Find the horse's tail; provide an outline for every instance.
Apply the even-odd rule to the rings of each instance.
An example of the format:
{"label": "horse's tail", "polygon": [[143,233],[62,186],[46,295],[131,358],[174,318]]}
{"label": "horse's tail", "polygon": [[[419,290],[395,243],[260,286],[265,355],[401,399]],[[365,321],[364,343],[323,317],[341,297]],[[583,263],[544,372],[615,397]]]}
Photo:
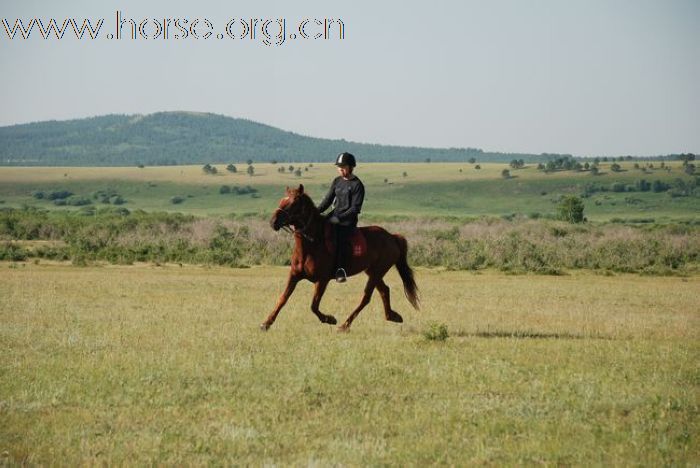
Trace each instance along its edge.
{"label": "horse's tail", "polygon": [[418,288],[415,282],[413,271],[408,264],[407,259],[408,244],[406,239],[402,236],[398,234],[394,234],[394,237],[399,246],[400,254],[398,261],[396,263],[396,267],[402,280],[406,297],[415,309],[419,310],[419,299]]}

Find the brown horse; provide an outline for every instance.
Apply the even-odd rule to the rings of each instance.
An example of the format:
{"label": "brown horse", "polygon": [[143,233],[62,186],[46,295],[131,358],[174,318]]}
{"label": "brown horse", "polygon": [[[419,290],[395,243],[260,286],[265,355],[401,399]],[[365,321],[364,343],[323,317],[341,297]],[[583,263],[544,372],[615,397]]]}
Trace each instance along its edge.
{"label": "brown horse", "polygon": [[[337,324],[336,319],[331,315],[323,314],[319,308],[322,297],[335,272],[334,255],[328,252],[325,244],[326,220],[300,185],[297,189],[286,189],[286,195],[281,201],[270,222],[273,229],[277,231],[283,228],[293,230],[295,243],[291,259],[291,267],[286,288],[279,299],[273,311],[261,325],[261,330],[267,330],[273,323],[300,280],[305,279],[316,284],[311,309],[322,323]],[[390,308],[390,289],[382,279],[390,268],[395,265],[403,282],[404,291],[410,303],[418,310],[418,291],[412,271],[407,262],[407,243],[405,238],[399,235],[391,234],[377,226],[359,228],[364,236],[367,246],[363,255],[354,257],[349,262],[348,277],[364,271],[369,276],[360,303],[340,327],[340,331],[346,331],[360,312],[369,302],[374,289],[378,289],[383,302],[385,319],[394,322],[403,322],[402,316]]]}

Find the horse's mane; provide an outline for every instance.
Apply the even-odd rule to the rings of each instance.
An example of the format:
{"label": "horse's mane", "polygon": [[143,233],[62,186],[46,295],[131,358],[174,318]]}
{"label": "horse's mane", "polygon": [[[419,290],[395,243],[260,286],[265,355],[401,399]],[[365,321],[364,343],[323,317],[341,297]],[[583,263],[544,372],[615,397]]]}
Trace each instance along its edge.
{"label": "horse's mane", "polygon": [[315,204],[309,195],[305,192],[304,192],[300,195],[299,195],[297,190],[297,196],[298,196],[303,200],[306,205],[310,205],[316,212],[320,214],[320,212]]}

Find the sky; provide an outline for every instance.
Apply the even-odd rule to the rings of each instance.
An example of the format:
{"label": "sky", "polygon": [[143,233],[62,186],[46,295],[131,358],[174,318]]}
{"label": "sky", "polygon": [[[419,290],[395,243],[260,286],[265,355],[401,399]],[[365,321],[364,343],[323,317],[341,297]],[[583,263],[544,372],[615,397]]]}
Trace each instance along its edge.
{"label": "sky", "polygon": [[[572,154],[578,156],[649,155],[700,151],[700,0],[526,0],[344,1],[326,0],[266,1],[65,0],[60,2],[28,0],[2,0],[0,14],[11,29],[20,18],[26,28],[34,17],[47,24],[52,17],[61,25],[65,19],[104,21],[96,39],[76,38],[71,28],[60,38],[43,39],[37,27],[26,40],[17,32],[13,40],[0,23],[0,126],[55,119],[60,120],[111,114],[145,114],[162,111],[197,111],[249,119],[304,135],[369,143],[432,147],[472,147],[487,151]],[[115,38],[117,12],[138,24],[145,20],[144,35],[131,40],[129,23],[125,23],[120,40]],[[337,23],[331,26],[329,39],[312,37],[323,29],[313,19],[342,19],[345,36],[340,40]],[[199,19],[193,35],[176,39],[175,19],[188,26]],[[258,19],[255,38],[246,35],[241,20]],[[170,19],[169,37],[156,37],[156,25]],[[270,46],[263,43],[262,24],[269,18]],[[274,37],[283,18],[285,28],[284,43]],[[305,40],[298,29],[304,19],[310,19],[304,28]]]}

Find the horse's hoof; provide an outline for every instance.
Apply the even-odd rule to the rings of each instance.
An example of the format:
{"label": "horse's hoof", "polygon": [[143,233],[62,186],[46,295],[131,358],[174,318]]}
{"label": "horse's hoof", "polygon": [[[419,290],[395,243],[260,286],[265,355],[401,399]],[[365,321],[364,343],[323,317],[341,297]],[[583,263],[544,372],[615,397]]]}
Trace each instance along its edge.
{"label": "horse's hoof", "polygon": [[333,325],[337,324],[337,321],[335,317],[330,315],[326,315],[323,320],[323,323]]}
{"label": "horse's hoof", "polygon": [[262,323],[260,326],[260,330],[263,331],[267,331],[269,329],[270,325],[266,323]]}
{"label": "horse's hoof", "polygon": [[391,313],[385,318],[389,321],[399,323],[403,323],[403,319],[401,315],[395,311],[391,311]]}

